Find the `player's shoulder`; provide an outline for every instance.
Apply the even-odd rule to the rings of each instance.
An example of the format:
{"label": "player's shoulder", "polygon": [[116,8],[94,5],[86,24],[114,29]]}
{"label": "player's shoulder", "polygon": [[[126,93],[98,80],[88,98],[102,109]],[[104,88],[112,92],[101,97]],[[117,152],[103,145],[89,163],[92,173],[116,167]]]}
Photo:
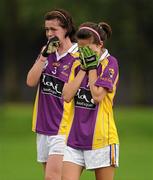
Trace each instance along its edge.
{"label": "player's shoulder", "polygon": [[76,43],[74,43],[72,47],[72,50],[70,54],[71,54],[71,56],[75,58],[75,61],[73,63],[73,68],[75,68],[80,65],[79,57],[78,44]]}
{"label": "player's shoulder", "polygon": [[117,65],[118,61],[117,58],[111,55],[107,57],[109,58],[108,59],[110,63],[116,63]]}
{"label": "player's shoulder", "polygon": [[76,53],[71,53],[71,56],[77,59],[79,58],[79,52],[74,52]]}
{"label": "player's shoulder", "polygon": [[71,55],[72,56],[75,58],[79,57],[78,46],[78,44],[77,43],[73,43],[72,47],[69,49],[69,52]]}
{"label": "player's shoulder", "polygon": [[102,64],[100,65],[105,67],[108,66],[113,66],[111,65],[116,66],[118,66],[118,62],[116,58],[114,56],[110,55],[109,56],[103,59],[100,64]]}

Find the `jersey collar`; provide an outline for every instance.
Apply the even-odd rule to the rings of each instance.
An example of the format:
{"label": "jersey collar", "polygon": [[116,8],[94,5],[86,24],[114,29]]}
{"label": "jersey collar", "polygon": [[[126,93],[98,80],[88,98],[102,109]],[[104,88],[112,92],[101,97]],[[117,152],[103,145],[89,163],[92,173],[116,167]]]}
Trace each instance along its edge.
{"label": "jersey collar", "polygon": [[56,52],[57,61],[58,61],[69,53],[76,53],[78,50],[78,44],[76,43],[74,43],[70,48],[68,51],[61,55],[60,56],[56,50],[55,54]]}

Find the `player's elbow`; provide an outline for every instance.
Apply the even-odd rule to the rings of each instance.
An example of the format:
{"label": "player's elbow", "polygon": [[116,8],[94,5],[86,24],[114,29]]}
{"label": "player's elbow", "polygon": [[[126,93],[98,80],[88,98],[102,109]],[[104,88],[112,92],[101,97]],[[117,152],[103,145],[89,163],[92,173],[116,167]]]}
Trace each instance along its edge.
{"label": "player's elbow", "polygon": [[99,96],[93,96],[93,100],[95,104],[96,104],[100,103],[103,99],[103,97]]}
{"label": "player's elbow", "polygon": [[93,91],[91,92],[93,100],[95,104],[99,103],[103,100],[107,93],[107,89],[101,88],[96,91]]}
{"label": "player's elbow", "polygon": [[64,101],[68,103],[72,100],[73,97],[70,90],[69,86],[66,85],[68,84],[65,84],[62,91],[62,96]]}
{"label": "player's elbow", "polygon": [[69,91],[66,90],[66,88],[63,88],[62,95],[64,101],[68,103],[72,100],[72,98]]}
{"label": "player's elbow", "polygon": [[28,77],[27,78],[26,82],[27,86],[32,87],[34,87],[38,84],[34,82],[33,79],[32,79]]}
{"label": "player's elbow", "polygon": [[106,91],[103,92],[105,93],[102,93],[92,94],[92,97],[95,104],[99,103],[103,100],[106,95]]}
{"label": "player's elbow", "polygon": [[64,92],[62,96],[64,101],[68,103],[73,99],[66,94]]}
{"label": "player's elbow", "polygon": [[35,85],[29,81],[26,82],[27,86],[31,87],[35,87]]}

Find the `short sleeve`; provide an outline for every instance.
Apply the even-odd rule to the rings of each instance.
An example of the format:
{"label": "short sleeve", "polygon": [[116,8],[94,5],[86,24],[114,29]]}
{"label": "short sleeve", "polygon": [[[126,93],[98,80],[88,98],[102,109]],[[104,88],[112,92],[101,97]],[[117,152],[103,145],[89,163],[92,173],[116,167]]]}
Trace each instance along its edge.
{"label": "short sleeve", "polygon": [[102,87],[108,89],[109,92],[112,92],[113,88],[116,83],[116,82],[118,79],[119,70],[118,67],[117,59],[111,56],[109,56],[108,59],[108,63],[106,67],[103,66],[102,63],[100,64],[102,67],[102,71],[101,75],[99,75],[97,80],[95,84],[97,86]]}

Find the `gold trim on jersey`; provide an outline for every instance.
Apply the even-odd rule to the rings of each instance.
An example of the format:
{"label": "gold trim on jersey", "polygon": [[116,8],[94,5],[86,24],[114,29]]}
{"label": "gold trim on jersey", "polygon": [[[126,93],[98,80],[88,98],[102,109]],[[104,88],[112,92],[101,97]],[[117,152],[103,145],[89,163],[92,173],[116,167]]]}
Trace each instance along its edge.
{"label": "gold trim on jersey", "polygon": [[[63,107],[64,111],[63,109],[63,114],[59,129],[58,134],[64,134],[65,136],[65,133],[67,137],[70,130],[72,123],[74,111],[74,107],[73,102],[74,104],[73,100],[69,103],[64,102]],[[71,71],[69,78],[68,83],[72,81],[75,77],[75,70],[78,65],[80,65],[80,62],[76,60],[76,62],[75,60],[72,66]]]}
{"label": "gold trim on jersey", "polygon": [[102,67],[102,71],[100,75],[101,78],[102,76],[104,71],[107,66],[109,61],[108,60],[106,57],[105,59],[103,59],[100,63]]}
{"label": "gold trim on jersey", "polygon": [[[117,76],[114,82],[113,86],[113,90],[112,92],[108,92],[107,94],[101,102],[99,103],[95,127],[94,131],[94,135],[92,145],[92,149],[96,149],[104,147],[110,144],[118,144],[119,142],[116,128],[114,120],[113,112],[112,108],[113,104],[113,99],[116,92],[116,84],[118,80],[119,75],[117,73]],[[102,61],[101,60],[102,70],[100,76],[102,76],[104,71],[108,64],[108,60],[107,58]]]}
{"label": "gold trim on jersey", "polygon": [[75,58],[79,57],[79,52],[74,52],[76,53],[71,53],[71,56]]}
{"label": "gold trim on jersey", "polygon": [[34,131],[35,133],[36,129],[36,123],[37,119],[38,105],[39,91],[39,86],[38,86],[35,100],[33,112],[32,125],[32,131]]}
{"label": "gold trim on jersey", "polygon": [[[105,144],[107,144],[106,141],[106,129],[108,129],[108,128],[105,124],[106,114],[105,116],[103,104],[105,102],[101,101],[99,104],[97,115],[96,123],[94,133],[95,131],[93,139],[92,149],[98,149],[96,148],[100,146],[98,145],[102,146],[103,143],[105,147]],[[102,71],[100,75],[101,77],[103,73],[108,64],[108,59],[103,59],[105,60],[101,61]]]}

